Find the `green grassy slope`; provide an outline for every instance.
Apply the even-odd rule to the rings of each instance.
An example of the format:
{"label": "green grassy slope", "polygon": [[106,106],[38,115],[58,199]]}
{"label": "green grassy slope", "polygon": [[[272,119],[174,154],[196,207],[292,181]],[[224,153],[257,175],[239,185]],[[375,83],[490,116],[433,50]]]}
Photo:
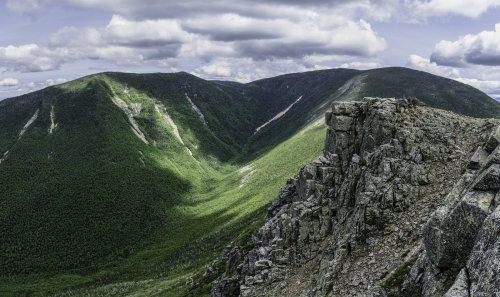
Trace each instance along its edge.
{"label": "green grassy slope", "polygon": [[[229,241],[244,240],[262,224],[267,204],[276,197],[278,190],[302,165],[321,155],[325,134],[325,125],[317,122],[332,100],[349,100],[364,96],[416,96],[430,105],[449,106],[431,96],[442,96],[445,103],[455,99],[454,108],[476,104],[478,109],[459,108],[461,112],[492,113],[500,104],[492,105],[479,91],[452,81],[441,85],[441,79],[411,70],[395,68],[395,78],[391,78],[391,69],[364,71],[337,69],[286,75],[245,84],[206,81],[186,73],[164,74],[142,74],[104,73],[90,76],[15,98],[0,101],[0,157],[9,151],[0,165],[0,295],[43,295],[56,291],[64,295],[100,295],[104,296],[149,295],[153,291],[174,296],[201,296],[208,293],[210,280],[202,278],[203,266],[217,255]],[[283,116],[255,134],[255,129],[289,106],[301,95],[301,100]],[[405,73],[416,79],[422,76],[422,83],[413,88],[411,82],[396,80]],[[189,275],[201,284],[193,289],[184,286]],[[186,94],[204,115],[206,125],[191,106]],[[38,109],[38,116],[20,137],[20,132]],[[50,133],[52,109],[57,127]],[[418,94],[407,90],[419,90]]]}

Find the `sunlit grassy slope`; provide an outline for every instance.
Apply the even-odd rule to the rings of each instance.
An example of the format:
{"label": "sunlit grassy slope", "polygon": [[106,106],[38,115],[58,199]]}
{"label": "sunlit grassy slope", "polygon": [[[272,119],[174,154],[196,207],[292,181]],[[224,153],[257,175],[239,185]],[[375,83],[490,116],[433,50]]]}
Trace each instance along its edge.
{"label": "sunlit grassy slope", "polygon": [[[29,276],[3,277],[10,284],[3,288],[0,281],[0,292],[4,290],[46,293],[51,293],[63,296],[139,296],[166,296],[182,296],[186,295],[199,296],[209,293],[209,281],[192,293],[185,285],[187,278],[192,277],[202,280],[201,275],[205,264],[219,254],[221,249],[231,240],[246,241],[251,233],[261,225],[264,219],[265,209],[270,201],[276,198],[279,188],[287,179],[295,174],[302,164],[309,162],[321,155],[326,129],[324,122],[320,119],[257,159],[244,166],[225,165],[218,171],[213,171],[205,175],[194,185],[181,202],[173,208],[167,210],[165,225],[170,227],[156,233],[154,243],[126,259],[101,267],[99,271],[82,274],[80,272],[51,275],[46,274]],[[243,182],[241,180],[251,172],[255,172]]]}

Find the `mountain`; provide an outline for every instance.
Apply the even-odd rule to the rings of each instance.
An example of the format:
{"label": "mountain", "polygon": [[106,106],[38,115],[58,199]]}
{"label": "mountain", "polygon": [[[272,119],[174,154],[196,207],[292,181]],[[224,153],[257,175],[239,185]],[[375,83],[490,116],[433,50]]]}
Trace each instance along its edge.
{"label": "mountain", "polygon": [[[348,81],[332,98],[338,98],[341,100],[359,100],[366,96],[379,97],[394,97],[398,98],[415,97],[429,106],[452,111],[456,113],[476,117],[498,117],[499,113],[498,107],[492,98],[483,93],[477,93],[478,90],[454,80],[448,79],[424,72],[397,67],[390,67],[365,71],[361,74]],[[454,98],[462,98],[458,101]]]}
{"label": "mountain", "polygon": [[266,221],[255,236],[242,246],[232,244],[226,247],[220,257],[207,267],[205,275],[216,276],[211,292],[212,296],[424,296],[494,296],[500,292],[499,264],[500,224],[500,121],[468,118],[444,111],[416,105],[408,100],[366,98],[362,101],[334,103],[332,111],[326,115],[328,128],[323,157],[303,166],[297,175],[289,179],[267,211]]}
{"label": "mountain", "polygon": [[[305,163],[310,162],[321,154],[326,128],[321,119],[333,100],[353,100],[370,93],[376,96],[416,96],[430,106],[445,108],[467,115],[499,117],[500,104],[473,88],[454,81],[403,68],[364,70],[336,69],[285,75],[244,84],[207,81],[186,73],[148,74],[101,73],[25,95],[0,101],[0,280],[0,291],[8,295],[61,293],[65,289],[80,290],[81,294],[95,295],[91,288],[105,289],[107,284],[116,284],[123,292],[136,290],[142,284],[129,284],[129,280],[151,280],[148,285],[178,295],[187,290],[196,296],[210,291],[209,283],[192,291],[175,277],[188,274],[199,275],[204,265],[214,258],[229,241],[246,242],[264,221],[263,214],[282,184]],[[168,284],[162,282],[166,275]]]}
{"label": "mountain", "polygon": [[[323,114],[328,107],[328,103],[332,101],[343,100],[343,101],[358,100],[368,96],[377,97],[395,97],[399,98],[414,97],[432,107],[449,110],[457,113],[475,117],[500,117],[500,105],[484,93],[463,83],[424,72],[400,67],[391,67],[362,71],[350,71],[345,73],[343,69],[337,69],[285,75],[248,84],[248,86],[256,85],[265,90],[276,90],[275,96],[282,94],[293,96],[303,95],[305,99],[297,113],[291,113],[280,122],[275,122],[270,127],[281,125],[287,127],[291,124],[290,131],[286,130],[282,132],[282,137],[272,134],[272,138],[283,139],[298,129],[295,123],[302,125],[319,114]],[[271,140],[263,133],[250,140],[250,147],[255,149]]]}

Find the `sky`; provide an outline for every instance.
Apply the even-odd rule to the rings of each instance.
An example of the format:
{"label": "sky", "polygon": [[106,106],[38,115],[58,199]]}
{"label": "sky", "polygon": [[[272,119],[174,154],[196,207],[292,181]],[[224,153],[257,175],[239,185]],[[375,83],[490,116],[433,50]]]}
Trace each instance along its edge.
{"label": "sky", "polygon": [[457,80],[472,85],[494,98],[500,97],[500,0],[286,0],[15,0],[1,0],[0,5],[0,98],[12,97],[90,74],[106,71],[135,72],[139,73],[185,71],[206,79],[229,80],[246,82],[287,73],[333,68],[367,69],[392,66],[402,66],[425,71]]}

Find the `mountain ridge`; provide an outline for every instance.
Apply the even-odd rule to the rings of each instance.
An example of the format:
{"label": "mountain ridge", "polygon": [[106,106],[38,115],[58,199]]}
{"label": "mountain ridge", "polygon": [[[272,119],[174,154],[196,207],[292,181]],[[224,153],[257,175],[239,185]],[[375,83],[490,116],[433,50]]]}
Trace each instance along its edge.
{"label": "mountain ridge", "polygon": [[[172,274],[200,269],[200,264],[211,259],[235,233],[242,242],[256,230],[263,219],[260,215],[283,183],[305,163],[314,160],[320,153],[326,127],[321,119],[336,91],[363,71],[334,69],[307,73],[291,74],[244,84],[223,84],[206,81],[186,73],[168,74],[149,74],[101,73],[0,102],[0,153],[3,159],[0,165],[0,178],[5,182],[0,185],[1,201],[0,216],[2,247],[0,262],[3,271],[11,275],[41,275],[33,292],[50,292],[87,283],[117,282],[146,275],[155,278],[171,270]],[[472,88],[466,88],[469,93],[459,93],[458,100],[466,100],[470,94],[476,94],[480,100],[486,95]],[[254,130],[288,108],[287,112],[258,131]],[[16,293],[25,281],[19,276],[19,283],[8,289]],[[486,113],[494,112],[496,105],[478,110]],[[367,89],[359,89],[350,96],[355,99]],[[217,241],[218,232],[226,234],[223,240]],[[0,279],[9,286],[10,281],[0,274]],[[64,280],[69,270],[72,276],[71,281]],[[49,274],[63,272],[54,279]],[[413,70],[401,70],[418,76]],[[246,166],[251,170],[239,173]],[[181,266],[178,259],[186,259]]]}

